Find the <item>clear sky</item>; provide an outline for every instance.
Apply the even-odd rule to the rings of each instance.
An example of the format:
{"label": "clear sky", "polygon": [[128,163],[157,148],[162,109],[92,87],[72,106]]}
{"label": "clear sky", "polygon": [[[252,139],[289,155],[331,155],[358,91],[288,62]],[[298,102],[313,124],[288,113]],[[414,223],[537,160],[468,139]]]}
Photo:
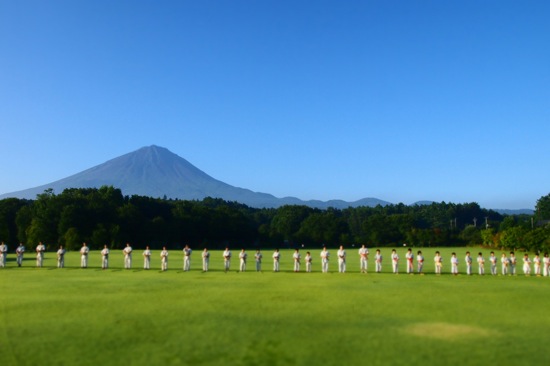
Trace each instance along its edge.
{"label": "clear sky", "polygon": [[453,202],[477,202],[485,208],[533,208],[540,197],[550,193],[550,1],[465,0],[339,1],[232,0],[158,1],[117,0],[61,1],[0,0],[0,194],[25,189],[58,180],[152,143],[167,148],[215,178],[232,185],[279,196],[294,196],[304,199],[342,199],[350,201],[368,197],[409,204],[422,200]]}

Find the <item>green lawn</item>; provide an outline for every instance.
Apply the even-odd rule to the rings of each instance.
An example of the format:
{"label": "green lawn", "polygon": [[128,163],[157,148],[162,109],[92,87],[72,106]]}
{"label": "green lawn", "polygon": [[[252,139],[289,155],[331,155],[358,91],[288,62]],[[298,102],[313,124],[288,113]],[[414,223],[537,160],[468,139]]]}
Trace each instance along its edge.
{"label": "green lawn", "polygon": [[[55,254],[46,253],[45,268],[34,268],[34,258],[28,253],[23,268],[16,268],[13,254],[9,255],[8,268],[0,269],[0,361],[2,365],[107,365],[116,364],[139,365],[165,364],[180,365],[307,365],[422,364],[435,365],[544,364],[550,360],[548,349],[550,278],[448,275],[450,252],[455,249],[461,262],[460,271],[464,272],[464,248],[441,249],[445,261],[444,276],[433,276],[433,249],[424,248],[427,275],[405,275],[404,248],[399,248],[402,275],[390,274],[389,249],[383,249],[384,273],[374,274],[373,249],[369,261],[369,274],[360,274],[357,249],[348,249],[348,274],[336,273],[336,250],[332,249],[331,273],[320,274],[319,249],[312,250],[314,273],[292,273],[291,268],[291,251],[283,251],[281,273],[271,273],[271,251],[264,251],[264,273],[255,273],[251,259],[246,273],[238,273],[237,250],[233,250],[232,270],[227,274],[222,271],[221,252],[211,252],[211,271],[203,274],[200,269],[200,251],[194,251],[191,272],[182,272],[182,252],[170,251],[169,272],[160,272],[159,251],[154,251],[151,271],[142,271],[140,255],[134,255],[134,270],[123,270],[122,253],[113,250],[110,270],[101,271],[99,252],[90,253],[90,269],[79,269],[78,253],[67,253],[66,269],[55,269]],[[470,249],[475,258],[478,249]],[[483,250],[486,260],[489,250]]]}

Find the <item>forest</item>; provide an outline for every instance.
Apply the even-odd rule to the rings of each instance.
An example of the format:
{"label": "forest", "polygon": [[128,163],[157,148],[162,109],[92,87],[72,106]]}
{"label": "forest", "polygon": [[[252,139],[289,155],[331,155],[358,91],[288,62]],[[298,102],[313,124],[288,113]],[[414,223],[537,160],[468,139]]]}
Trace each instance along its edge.
{"label": "forest", "polygon": [[494,248],[550,251],[550,193],[537,201],[535,215],[502,215],[492,210],[483,209],[476,203],[436,203],[410,206],[401,204],[383,206],[320,210],[304,206],[284,206],[277,208],[252,208],[245,205],[213,198],[206,198],[200,201],[172,200],[133,195],[124,197],[120,189],[110,186],[98,188],[68,189],[59,194],[47,189],[33,200],[11,198],[0,200],[0,240],[14,248],[19,241],[32,248],[42,241],[51,251],[62,245],[69,250],[79,249],[84,241],[93,249],[102,248],[105,244],[114,249],[123,247],[127,242],[138,248],[148,245],[154,250],[165,246],[176,250],[187,244],[195,248],[207,247],[214,249],[229,246],[235,248],[291,248],[300,246],[319,247],[351,246],[365,244],[369,247],[389,247],[405,245],[419,247],[481,245]]}

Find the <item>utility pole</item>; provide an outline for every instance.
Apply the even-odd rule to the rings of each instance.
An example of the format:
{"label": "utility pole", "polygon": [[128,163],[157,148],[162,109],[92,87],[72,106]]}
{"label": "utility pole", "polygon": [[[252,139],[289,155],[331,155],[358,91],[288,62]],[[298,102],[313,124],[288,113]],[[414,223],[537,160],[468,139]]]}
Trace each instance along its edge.
{"label": "utility pole", "polygon": [[473,221],[474,223],[474,227],[477,227],[477,218],[474,217]]}

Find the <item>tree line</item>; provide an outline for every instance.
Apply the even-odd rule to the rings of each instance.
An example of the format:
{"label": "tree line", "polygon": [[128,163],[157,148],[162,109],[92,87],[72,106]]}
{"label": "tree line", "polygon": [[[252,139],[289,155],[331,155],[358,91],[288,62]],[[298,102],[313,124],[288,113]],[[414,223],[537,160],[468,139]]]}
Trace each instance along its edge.
{"label": "tree line", "polygon": [[399,246],[403,244],[420,247],[470,245],[482,244],[489,247],[508,249],[550,250],[550,226],[546,220],[550,220],[550,194],[538,199],[535,215],[502,215],[495,211],[481,208],[477,203],[454,204],[445,202],[410,206],[400,204],[384,206],[321,210],[304,206],[284,206],[277,208],[252,208],[242,204],[211,198],[196,201],[163,199],[136,195],[124,196],[120,189],[108,185],[100,188],[68,189],[59,194],[47,189],[34,200],[11,198],[0,200],[0,240],[9,243],[23,242],[32,247],[41,241],[51,250],[63,244],[68,250],[78,250],[84,241],[93,249],[100,249],[106,244],[113,249],[122,249],[127,241],[136,247],[167,248],[181,248],[186,244],[197,247],[222,248],[228,245],[232,247],[264,247],[329,246],[363,244],[372,247]]}

